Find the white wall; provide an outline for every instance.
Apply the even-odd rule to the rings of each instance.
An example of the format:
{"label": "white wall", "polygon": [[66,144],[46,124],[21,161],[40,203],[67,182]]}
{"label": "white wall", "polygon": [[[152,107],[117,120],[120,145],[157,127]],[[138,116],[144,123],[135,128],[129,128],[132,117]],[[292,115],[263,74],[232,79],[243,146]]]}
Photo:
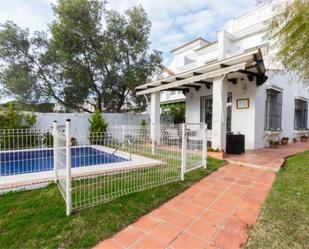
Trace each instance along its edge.
{"label": "white wall", "polygon": [[[232,92],[232,115],[231,132],[238,132],[245,135],[245,149],[254,149],[255,145],[255,102],[256,86],[255,81],[249,82],[245,76],[242,81],[235,85],[231,83],[228,84],[228,92]],[[206,87],[202,87],[199,91],[196,91],[191,89],[189,94],[187,94],[186,103],[186,122],[195,123],[200,123],[200,96],[212,95],[212,88],[206,90]],[[236,109],[236,99],[242,99],[245,98],[250,98],[250,109]],[[246,85],[246,90],[244,90],[244,85]]]}
{"label": "white wall", "polygon": [[[72,133],[73,137],[79,134],[87,134],[88,132],[89,123],[88,119],[90,118],[91,114],[85,113],[35,113],[37,120],[36,124],[35,124],[34,128],[41,129],[48,129],[52,128],[53,122],[55,119],[59,125],[64,125],[66,120],[67,119],[71,119]],[[140,125],[144,118],[148,124],[149,122],[149,114],[141,114],[119,113],[103,113],[102,115],[107,123],[109,124],[108,131],[113,131],[113,128],[117,127],[119,130],[121,125]]]}
{"label": "white wall", "polygon": [[[295,98],[300,97],[304,98],[309,100],[309,86],[305,84],[294,74],[282,71],[268,71],[267,74],[269,77],[268,81],[261,87],[257,88],[256,97],[259,103],[259,107],[256,114],[256,141],[255,148],[261,148],[266,146],[268,140],[273,139],[279,139],[283,137],[289,137],[291,142],[292,138],[293,138],[298,136],[297,131],[294,131]],[[266,89],[271,87],[281,88],[283,93],[282,108],[282,132],[278,134],[276,132],[273,136],[269,135],[266,135],[264,127],[265,123]],[[307,123],[309,125],[309,115]]]}

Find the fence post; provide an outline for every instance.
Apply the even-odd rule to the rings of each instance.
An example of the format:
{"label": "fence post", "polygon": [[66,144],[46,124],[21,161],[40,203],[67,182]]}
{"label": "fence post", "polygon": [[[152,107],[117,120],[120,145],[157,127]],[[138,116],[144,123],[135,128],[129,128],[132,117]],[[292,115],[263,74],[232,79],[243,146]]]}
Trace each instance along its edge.
{"label": "fence post", "polygon": [[203,166],[206,170],[207,166],[207,124],[203,124],[202,127],[202,160]]}
{"label": "fence post", "polygon": [[182,125],[182,151],[181,168],[181,179],[183,182],[184,178],[186,163],[186,158],[187,144],[186,129],[186,125],[184,122]]}
{"label": "fence post", "polygon": [[66,122],[66,205],[66,213],[68,217],[71,213],[72,208],[71,191],[71,142],[70,119],[67,119]]}
{"label": "fence post", "polygon": [[155,123],[152,123],[151,126],[151,132],[152,148],[152,155],[155,155],[155,146],[156,140],[155,142],[156,138],[156,131],[157,133],[156,128],[157,128]]}
{"label": "fence post", "polygon": [[57,172],[58,166],[57,168],[58,156],[58,152],[57,154],[58,146],[57,129],[57,122],[55,119],[53,122],[53,158],[54,174],[54,182],[57,183],[58,175],[57,177]]}

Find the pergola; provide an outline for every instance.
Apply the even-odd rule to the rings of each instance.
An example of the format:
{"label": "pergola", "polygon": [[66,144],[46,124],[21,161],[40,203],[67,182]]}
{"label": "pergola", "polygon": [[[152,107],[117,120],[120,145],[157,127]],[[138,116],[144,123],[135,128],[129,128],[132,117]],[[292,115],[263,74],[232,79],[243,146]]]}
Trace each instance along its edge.
{"label": "pergola", "polygon": [[[160,91],[182,91],[184,95],[190,92],[192,89],[198,91],[204,86],[209,89],[212,84],[213,90],[213,118],[212,139],[213,147],[224,149],[225,147],[226,124],[226,108],[222,108],[226,106],[227,86],[228,83],[237,84],[240,77],[247,76],[249,81],[253,82],[258,86],[263,84],[267,80],[262,55],[259,49],[252,49],[241,54],[227,58],[215,61],[188,71],[177,74],[174,76],[164,78],[136,87],[137,95],[144,95],[151,94],[151,122],[152,126],[158,126],[160,123]],[[153,137],[155,137],[154,130],[153,132]]]}

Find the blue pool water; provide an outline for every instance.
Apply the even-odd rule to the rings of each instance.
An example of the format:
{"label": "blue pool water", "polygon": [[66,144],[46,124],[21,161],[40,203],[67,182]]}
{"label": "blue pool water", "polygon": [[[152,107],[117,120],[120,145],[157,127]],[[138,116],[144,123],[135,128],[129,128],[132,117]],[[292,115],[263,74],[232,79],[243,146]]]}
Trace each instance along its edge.
{"label": "blue pool water", "polygon": [[[52,149],[47,149],[43,150],[31,150],[10,152],[0,153],[0,176],[4,176],[20,174],[38,172],[44,171],[48,171],[53,169],[53,157],[54,157]],[[127,161],[129,160],[91,147],[78,147],[71,149],[72,157],[72,168],[87,166],[91,166],[101,164],[113,163]]]}

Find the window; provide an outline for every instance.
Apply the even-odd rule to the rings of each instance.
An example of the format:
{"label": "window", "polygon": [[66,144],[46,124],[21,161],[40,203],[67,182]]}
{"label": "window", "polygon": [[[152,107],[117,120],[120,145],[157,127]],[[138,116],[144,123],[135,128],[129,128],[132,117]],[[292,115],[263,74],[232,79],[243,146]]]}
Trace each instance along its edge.
{"label": "window", "polygon": [[206,123],[207,125],[207,129],[211,130],[212,128],[212,106],[213,100],[212,95],[207,95],[209,96],[205,96],[201,97],[200,102],[200,122],[202,123]]}
{"label": "window", "polygon": [[227,103],[227,120],[226,129],[227,131],[231,131],[231,127],[232,111],[232,92],[228,92]]}
{"label": "window", "polygon": [[307,129],[308,111],[308,102],[304,100],[299,99],[295,99],[295,108],[294,125],[294,129],[297,130],[305,130]]}
{"label": "window", "polygon": [[266,111],[265,128],[267,130],[281,130],[282,109],[282,92],[272,89],[267,89]]}
{"label": "window", "polygon": [[[206,123],[207,125],[207,129],[211,130],[212,128],[212,111],[213,99],[212,95],[207,95],[209,96],[205,96],[201,97],[200,102],[200,122],[202,123]],[[227,120],[226,129],[227,131],[231,131],[231,127],[232,109],[232,92],[228,92],[227,101]]]}

